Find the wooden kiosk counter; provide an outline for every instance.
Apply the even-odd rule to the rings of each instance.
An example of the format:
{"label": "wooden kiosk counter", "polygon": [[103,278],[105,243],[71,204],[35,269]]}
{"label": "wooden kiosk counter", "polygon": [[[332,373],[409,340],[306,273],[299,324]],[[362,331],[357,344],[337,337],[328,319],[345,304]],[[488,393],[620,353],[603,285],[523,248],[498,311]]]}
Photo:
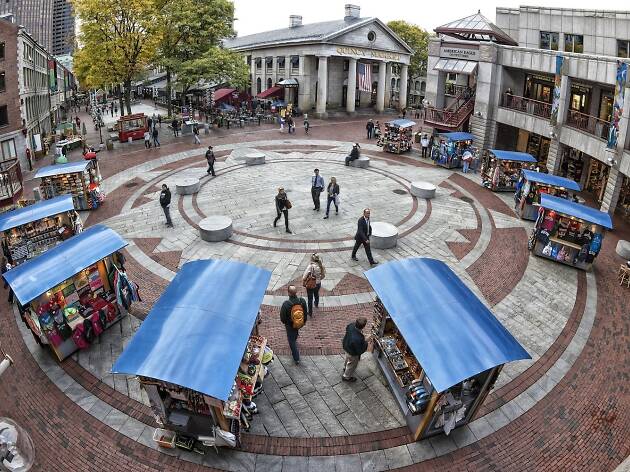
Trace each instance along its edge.
{"label": "wooden kiosk counter", "polygon": [[528,353],[463,282],[441,261],[424,258],[415,258],[392,262],[364,272],[379,298],[375,302],[372,335],[374,342],[374,355],[404,415],[415,440],[443,433],[448,435],[452,430],[470,422],[494,385],[504,363],[531,358]]}

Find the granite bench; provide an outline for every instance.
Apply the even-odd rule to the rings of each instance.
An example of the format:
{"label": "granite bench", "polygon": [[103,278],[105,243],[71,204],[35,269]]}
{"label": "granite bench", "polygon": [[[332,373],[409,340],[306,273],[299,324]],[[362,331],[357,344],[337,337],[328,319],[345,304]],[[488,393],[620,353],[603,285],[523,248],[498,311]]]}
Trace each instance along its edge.
{"label": "granite bench", "polygon": [[180,195],[189,195],[196,194],[200,189],[200,178],[188,177],[186,178],[181,178],[175,181],[176,193]]}
{"label": "granite bench", "polygon": [[372,234],[370,238],[370,244],[373,249],[387,249],[395,247],[397,245],[398,233],[396,226],[386,222],[371,222],[372,230]]}
{"label": "granite bench", "polygon": [[411,194],[419,198],[427,199],[431,199],[435,197],[437,187],[433,184],[426,182],[421,181],[411,182]]}
{"label": "granite bench", "polygon": [[199,230],[201,239],[210,242],[215,242],[226,241],[231,237],[233,232],[232,219],[226,216],[220,215],[215,215],[204,218],[199,224]]}

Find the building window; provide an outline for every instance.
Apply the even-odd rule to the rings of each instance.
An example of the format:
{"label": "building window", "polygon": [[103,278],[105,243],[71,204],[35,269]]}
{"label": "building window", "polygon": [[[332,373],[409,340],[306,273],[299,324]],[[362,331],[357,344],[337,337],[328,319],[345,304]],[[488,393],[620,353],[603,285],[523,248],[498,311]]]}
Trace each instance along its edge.
{"label": "building window", "polygon": [[426,89],[426,82],[422,81],[424,82],[421,82],[421,92],[424,93]]}
{"label": "building window", "polygon": [[565,38],[564,51],[567,52],[579,53],[583,53],[583,35],[565,34]]}
{"label": "building window", "polygon": [[0,60],[4,60],[5,56],[5,44],[4,42],[0,42]]}
{"label": "building window", "polygon": [[291,73],[298,72],[299,68],[300,59],[299,56],[291,56],[290,60],[291,64]]}
{"label": "building window", "polygon": [[0,73],[0,92],[4,92],[6,89],[5,77],[5,73],[6,72],[2,71]]}
{"label": "building window", "polygon": [[343,61],[343,71],[349,71],[349,59],[348,61],[347,59]]}
{"label": "building window", "polygon": [[540,31],[540,48],[543,49],[558,50],[559,37],[559,33],[555,32],[548,32]]}
{"label": "building window", "polygon": [[630,41],[626,40],[617,40],[617,56],[621,58],[630,58]]}
{"label": "building window", "polygon": [[395,89],[396,85],[396,80],[397,79],[393,78],[391,80],[391,89]]}
{"label": "building window", "polygon": [[5,106],[0,106],[0,127],[6,126],[9,124],[8,115],[8,110],[7,105],[3,105]]}
{"label": "building window", "polygon": [[285,68],[285,64],[286,58],[283,56],[279,56],[281,57],[277,57],[276,62],[277,60],[277,69],[280,70],[284,70]]}
{"label": "building window", "polygon": [[257,58],[255,59],[256,69],[260,71],[262,62],[261,58]]}
{"label": "building window", "polygon": [[261,93],[261,79],[259,76],[256,81],[256,86],[257,94]]}
{"label": "building window", "polygon": [[17,154],[14,139],[9,139],[0,143],[0,146],[2,154],[1,156],[3,161],[9,160],[17,157]]}
{"label": "building window", "polygon": [[273,58],[271,57],[266,57],[265,59],[266,71],[271,71],[273,67]]}
{"label": "building window", "polygon": [[373,65],[372,63],[372,72],[376,74],[380,73],[379,72],[379,65],[378,63],[374,63]]}
{"label": "building window", "polygon": [[271,78],[268,78],[267,81],[267,89],[271,88],[273,86],[273,82]]}
{"label": "building window", "polygon": [[376,32],[372,31],[369,31],[367,35],[367,37],[368,41],[373,42],[376,40]]}

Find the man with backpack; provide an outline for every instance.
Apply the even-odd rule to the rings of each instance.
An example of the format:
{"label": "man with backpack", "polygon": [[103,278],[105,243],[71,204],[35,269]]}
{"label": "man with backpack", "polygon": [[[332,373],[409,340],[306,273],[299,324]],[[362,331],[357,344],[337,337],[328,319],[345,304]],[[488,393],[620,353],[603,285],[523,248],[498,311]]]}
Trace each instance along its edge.
{"label": "man with backpack", "polygon": [[300,364],[300,357],[297,345],[297,339],[299,335],[299,330],[304,326],[306,322],[307,304],[305,298],[297,296],[297,288],[292,285],[288,287],[289,299],[284,302],[280,311],[280,317],[281,321],[285,326],[288,341],[295,364]]}
{"label": "man with backpack", "polygon": [[367,323],[367,319],[362,317],[347,325],[345,335],[342,342],[342,346],[346,354],[346,356],[342,378],[343,381],[354,382],[357,380],[353,375],[359,363],[361,355],[367,350],[368,344],[362,332]]}

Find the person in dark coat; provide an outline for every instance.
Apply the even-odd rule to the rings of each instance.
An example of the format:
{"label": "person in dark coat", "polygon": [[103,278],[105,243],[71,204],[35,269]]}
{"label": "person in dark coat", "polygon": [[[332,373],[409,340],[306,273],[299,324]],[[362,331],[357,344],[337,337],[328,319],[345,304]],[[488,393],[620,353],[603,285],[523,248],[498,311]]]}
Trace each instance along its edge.
{"label": "person in dark coat", "polygon": [[366,125],[367,137],[367,139],[372,139],[374,131],[374,123],[372,119],[369,119],[369,120]]}
{"label": "person in dark coat", "polygon": [[284,216],[285,224],[285,228],[287,233],[292,234],[292,232],[289,228],[289,224],[288,211],[291,205],[288,199],[288,197],[284,190],[281,186],[278,190],[278,193],[275,198],[275,203],[277,214],[277,216],[274,220],[273,226],[276,227],[277,223],[283,214]]}
{"label": "person in dark coat", "polygon": [[359,363],[361,355],[367,350],[368,344],[362,332],[367,323],[366,318],[362,317],[347,325],[345,335],[342,342],[342,345],[346,355],[342,380],[349,382],[355,382],[357,379],[353,375]]}
{"label": "person in dark coat", "polygon": [[353,161],[360,158],[360,147],[359,143],[355,143],[349,155],[346,157],[345,162],[345,166],[349,166],[351,161]]}
{"label": "person in dark coat", "polygon": [[363,216],[358,220],[357,229],[355,236],[355,244],[352,251],[352,260],[358,261],[356,255],[358,248],[362,245],[364,246],[367,257],[371,265],[376,265],[377,263],[372,256],[370,245],[370,237],[372,233],[372,228],[370,222],[370,209],[366,208],[363,213]]}
{"label": "person in dark coat", "polygon": [[166,184],[163,183],[159,201],[165,215],[166,219],[166,223],[167,227],[173,227],[170,215],[171,192]]}
{"label": "person in dark coat", "polygon": [[208,168],[207,173],[213,175],[211,176],[216,176],[214,168],[214,164],[216,159],[213,150],[212,146],[210,145],[207,150],[205,154],[206,159],[208,163]]}
{"label": "person in dark coat", "polygon": [[297,296],[297,290],[295,286],[292,285],[288,287],[289,299],[285,301],[281,307],[280,314],[280,320],[285,326],[288,341],[294,362],[299,365],[300,360],[300,356],[297,344],[297,339],[299,335],[299,330],[294,328],[292,323],[291,316],[292,306],[299,304],[301,304],[304,316],[304,324],[306,323],[307,315],[307,304],[304,298]]}

